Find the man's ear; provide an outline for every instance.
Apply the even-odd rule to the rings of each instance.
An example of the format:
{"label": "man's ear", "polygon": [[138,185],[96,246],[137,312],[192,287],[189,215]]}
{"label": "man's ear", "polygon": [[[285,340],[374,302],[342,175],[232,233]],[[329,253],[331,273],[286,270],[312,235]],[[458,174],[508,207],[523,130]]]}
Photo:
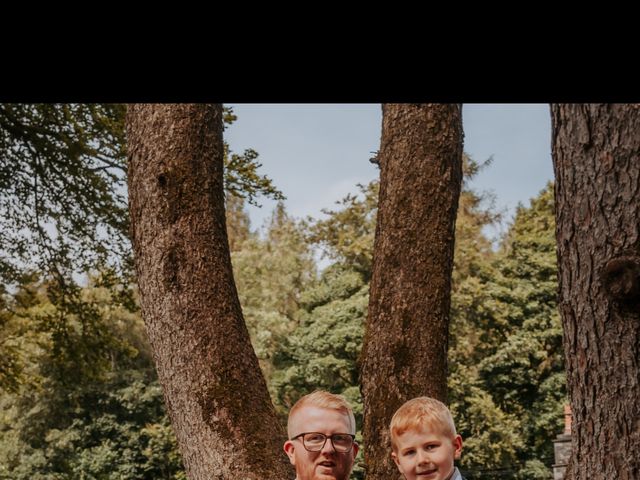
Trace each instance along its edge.
{"label": "man's ear", "polygon": [[295,447],[294,443],[290,440],[287,440],[284,444],[283,448],[285,452],[289,458],[291,464],[295,466],[295,457],[294,455]]}
{"label": "man's ear", "polygon": [[358,444],[354,442],[352,446],[353,456],[354,460],[355,459],[357,455],[359,450],[359,446]]}
{"label": "man's ear", "polygon": [[461,456],[462,448],[463,444],[461,435],[456,435],[453,440],[454,452],[454,458],[458,460]]}

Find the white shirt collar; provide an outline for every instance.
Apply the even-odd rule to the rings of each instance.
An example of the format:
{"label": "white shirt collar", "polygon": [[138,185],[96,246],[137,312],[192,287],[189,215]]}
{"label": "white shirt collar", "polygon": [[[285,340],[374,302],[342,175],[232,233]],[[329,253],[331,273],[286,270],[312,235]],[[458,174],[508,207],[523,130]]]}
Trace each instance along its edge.
{"label": "white shirt collar", "polygon": [[452,476],[448,479],[451,480],[462,480],[462,477],[460,472],[457,467],[454,467],[454,470]]}

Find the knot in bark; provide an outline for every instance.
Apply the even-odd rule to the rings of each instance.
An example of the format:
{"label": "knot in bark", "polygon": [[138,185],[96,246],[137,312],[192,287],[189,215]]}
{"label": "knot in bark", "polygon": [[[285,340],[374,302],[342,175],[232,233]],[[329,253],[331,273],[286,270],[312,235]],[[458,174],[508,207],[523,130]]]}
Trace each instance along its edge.
{"label": "knot in bark", "polygon": [[607,292],[611,298],[619,302],[627,304],[631,303],[635,304],[640,302],[640,258],[634,255],[628,255],[614,258],[608,261],[604,267],[601,275],[601,279]]}

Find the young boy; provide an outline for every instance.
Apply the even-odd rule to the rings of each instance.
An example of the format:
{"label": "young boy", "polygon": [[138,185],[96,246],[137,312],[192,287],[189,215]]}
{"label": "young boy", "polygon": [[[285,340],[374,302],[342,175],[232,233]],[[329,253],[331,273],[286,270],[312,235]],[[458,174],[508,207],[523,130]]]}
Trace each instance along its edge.
{"label": "young boy", "polygon": [[464,480],[459,471],[454,465],[454,459],[459,459],[462,449],[462,437],[457,434],[451,414],[447,407],[440,401],[427,397],[419,397],[408,401],[397,410],[390,423],[390,433],[392,448],[392,457],[399,470],[407,480]]}

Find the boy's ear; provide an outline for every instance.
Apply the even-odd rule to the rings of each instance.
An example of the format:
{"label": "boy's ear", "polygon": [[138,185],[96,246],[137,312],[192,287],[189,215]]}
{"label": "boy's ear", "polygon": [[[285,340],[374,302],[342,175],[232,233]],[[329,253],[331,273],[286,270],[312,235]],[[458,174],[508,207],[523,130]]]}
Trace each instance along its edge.
{"label": "boy's ear", "polygon": [[462,449],[463,445],[462,438],[459,434],[454,437],[453,441],[454,451],[454,459],[459,459],[461,456]]}
{"label": "boy's ear", "polygon": [[395,452],[393,452],[392,451],[391,456],[396,465],[399,466],[399,461],[397,456]]}

